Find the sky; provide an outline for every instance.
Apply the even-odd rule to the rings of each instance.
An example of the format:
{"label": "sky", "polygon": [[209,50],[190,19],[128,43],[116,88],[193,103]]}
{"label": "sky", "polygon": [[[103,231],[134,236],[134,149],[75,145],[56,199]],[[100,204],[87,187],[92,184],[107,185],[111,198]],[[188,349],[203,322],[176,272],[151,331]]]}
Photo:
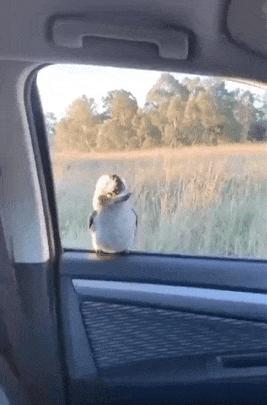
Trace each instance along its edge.
{"label": "sky", "polygon": [[[38,74],[37,83],[44,112],[53,112],[58,119],[64,116],[66,110],[73,100],[84,94],[88,97],[93,97],[101,110],[101,99],[108,91],[116,89],[123,89],[131,92],[137,99],[138,105],[142,107],[144,105],[146,94],[158,79],[161,73],[156,71],[129,69],[95,66],[75,65],[54,65],[43,68]],[[238,88],[247,89],[258,94],[262,94],[266,91],[254,86],[245,85],[239,82],[227,81],[227,86],[229,89]],[[194,77],[193,75],[185,74],[172,73],[177,79],[181,80],[185,77]]]}

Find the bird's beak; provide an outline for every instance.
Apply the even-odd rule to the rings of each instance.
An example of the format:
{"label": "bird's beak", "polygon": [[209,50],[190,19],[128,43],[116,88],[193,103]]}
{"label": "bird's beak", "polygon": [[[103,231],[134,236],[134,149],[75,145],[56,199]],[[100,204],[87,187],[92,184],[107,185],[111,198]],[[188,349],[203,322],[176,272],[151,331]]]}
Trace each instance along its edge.
{"label": "bird's beak", "polygon": [[132,194],[132,192],[128,192],[128,193],[121,196],[116,197],[114,202],[116,203],[123,202],[128,200]]}

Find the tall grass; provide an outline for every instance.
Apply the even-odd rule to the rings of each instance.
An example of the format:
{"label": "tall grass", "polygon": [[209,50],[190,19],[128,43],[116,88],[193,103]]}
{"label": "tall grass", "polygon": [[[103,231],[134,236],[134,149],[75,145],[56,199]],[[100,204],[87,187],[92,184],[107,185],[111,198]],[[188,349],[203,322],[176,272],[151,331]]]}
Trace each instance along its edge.
{"label": "tall grass", "polygon": [[175,150],[166,150],[162,149],[146,152],[80,155],[54,155],[53,159],[61,233],[64,247],[92,248],[87,224],[88,216],[92,209],[91,202],[95,183],[98,177],[105,173],[116,173],[126,178],[130,188],[133,192],[133,202],[139,217],[139,226],[135,249],[146,251],[170,252],[190,254],[267,258],[267,149],[265,145],[227,145],[218,147],[198,147]]}

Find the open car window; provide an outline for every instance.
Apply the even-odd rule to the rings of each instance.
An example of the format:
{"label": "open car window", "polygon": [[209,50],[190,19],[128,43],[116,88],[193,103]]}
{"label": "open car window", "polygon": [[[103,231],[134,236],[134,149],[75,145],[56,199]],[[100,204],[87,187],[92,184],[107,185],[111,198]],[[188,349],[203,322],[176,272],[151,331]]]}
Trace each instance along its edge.
{"label": "open car window", "polygon": [[92,203],[96,182],[101,175],[114,173],[125,179],[132,193],[131,202],[138,216],[138,230],[132,249],[145,252],[151,252],[246,258],[267,258],[267,252],[267,93],[263,89],[235,81],[213,77],[202,77],[184,74],[93,66],[54,65],[43,69],[38,73],[37,82],[43,106],[52,158],[62,244],[65,248],[92,249],[91,237],[88,227],[88,218],[93,210]]}

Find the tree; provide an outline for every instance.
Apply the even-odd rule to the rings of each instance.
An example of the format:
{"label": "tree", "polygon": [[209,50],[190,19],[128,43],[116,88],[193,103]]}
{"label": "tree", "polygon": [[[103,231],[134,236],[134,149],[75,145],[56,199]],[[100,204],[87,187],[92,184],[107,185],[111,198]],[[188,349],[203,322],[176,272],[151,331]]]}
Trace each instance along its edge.
{"label": "tree", "polygon": [[256,112],[257,117],[257,121],[261,121],[262,120],[267,121],[267,91],[266,91],[263,96],[254,97],[256,100],[258,106]]}
{"label": "tree", "polygon": [[202,142],[209,144],[217,144],[219,136],[221,132],[222,122],[222,118],[217,107],[213,96],[211,91],[207,89],[201,88],[203,89],[199,90],[196,96],[196,101],[198,105],[200,122],[203,129],[202,136]]}
{"label": "tree", "polygon": [[147,148],[151,147],[160,146],[161,144],[161,133],[159,129],[152,123],[150,117],[146,114],[142,112],[139,112],[139,113],[135,118],[133,121],[133,125],[135,129],[138,142],[137,146]]}
{"label": "tree", "polygon": [[179,83],[179,81],[174,78],[175,77],[168,73],[162,73],[160,77],[155,84],[148,93],[146,98],[146,102],[148,105],[151,104],[155,106],[158,106],[169,101],[170,97],[175,96],[175,95],[180,96],[185,101],[188,97],[189,93],[187,87]]}
{"label": "tree", "polygon": [[46,119],[49,134],[56,132],[56,146],[58,150],[92,151],[131,150],[138,148],[150,148],[164,145],[170,147],[177,147],[182,144],[186,145],[199,144],[216,144],[220,142],[243,142],[247,140],[257,142],[266,140],[267,104],[267,96],[255,96],[250,92],[239,89],[230,91],[224,80],[216,78],[202,79],[198,77],[187,77],[181,83],[172,75],[168,73],[163,73],[148,92],[144,108],[138,108],[137,101],[133,94],[125,90],[112,90],[102,99],[104,109],[101,114],[97,113],[94,100],[83,96],[75,100],[68,109],[64,118],[56,123],[53,114],[47,115]]}
{"label": "tree", "polygon": [[138,147],[138,141],[135,129],[133,127],[132,122],[136,115],[138,107],[136,98],[129,92],[124,90],[114,90],[109,92],[105,98],[103,98],[104,114],[110,118],[101,126],[97,141],[97,146],[98,150],[113,150],[133,149]]}
{"label": "tree", "polygon": [[183,143],[187,145],[191,145],[197,143],[201,143],[203,130],[200,117],[200,110],[197,98],[195,94],[191,93],[186,104],[184,115],[183,124],[183,135],[184,139]]}
{"label": "tree", "polygon": [[183,143],[183,135],[184,137],[183,128],[183,121],[186,103],[180,95],[173,95],[170,100],[167,108],[166,115],[168,122],[164,129],[164,141],[163,141],[166,146],[175,147],[182,143]]}
{"label": "tree", "polygon": [[183,128],[179,129],[180,128],[176,128],[170,124],[167,124],[164,129],[163,138],[163,144],[168,147],[173,148],[174,148],[184,143],[184,141],[183,137],[184,133]]}
{"label": "tree", "polygon": [[177,129],[180,125],[181,126],[185,109],[186,103],[179,95],[174,95],[170,100],[167,110],[167,117],[169,122],[173,127]]}
{"label": "tree", "polygon": [[135,129],[130,125],[126,127],[122,125],[118,119],[109,119],[101,125],[97,138],[97,151],[109,151],[116,150],[116,151],[128,149],[134,149],[138,147],[138,141]]}
{"label": "tree", "polygon": [[235,111],[235,116],[242,126],[240,141],[243,142],[247,140],[249,135],[249,131],[251,127],[252,123],[256,121],[256,110],[254,106],[254,98],[251,92],[249,91],[245,91],[245,92],[240,95],[239,94],[238,101],[239,101],[236,106]]}
{"label": "tree", "polygon": [[138,107],[136,98],[129,92],[124,90],[115,90],[108,92],[107,96],[103,98],[103,105],[105,112],[109,117],[120,121],[123,126],[127,126],[130,120],[133,118],[137,111]]}
{"label": "tree", "polygon": [[203,85],[205,86],[204,82],[202,85],[200,77],[187,77],[183,79],[182,84],[184,86],[185,86],[188,92],[188,94],[190,94],[196,90],[199,87]]}
{"label": "tree", "polygon": [[150,112],[146,114],[150,119],[152,124],[158,128],[162,135],[164,133],[164,129],[165,127],[168,123],[167,112],[169,103],[167,102],[165,102],[156,107],[153,108]]}
{"label": "tree", "polygon": [[82,151],[89,151],[95,149],[96,145],[96,138],[100,121],[96,111],[94,99],[88,99],[85,95],[73,101],[73,102],[69,107],[65,117],[56,125],[56,147],[59,151],[63,149]]}
{"label": "tree", "polygon": [[100,129],[97,136],[97,150],[100,151],[121,150],[125,149],[125,140],[123,134],[123,128],[120,124],[118,120],[109,119],[101,125]]}
{"label": "tree", "polygon": [[220,115],[221,127],[221,139],[225,141],[236,142],[240,141],[242,127],[240,121],[239,123],[234,113],[237,107],[238,103],[238,94],[234,91],[227,91],[224,80],[216,78],[212,78],[212,80],[209,80],[210,90],[212,93],[216,107]]}

